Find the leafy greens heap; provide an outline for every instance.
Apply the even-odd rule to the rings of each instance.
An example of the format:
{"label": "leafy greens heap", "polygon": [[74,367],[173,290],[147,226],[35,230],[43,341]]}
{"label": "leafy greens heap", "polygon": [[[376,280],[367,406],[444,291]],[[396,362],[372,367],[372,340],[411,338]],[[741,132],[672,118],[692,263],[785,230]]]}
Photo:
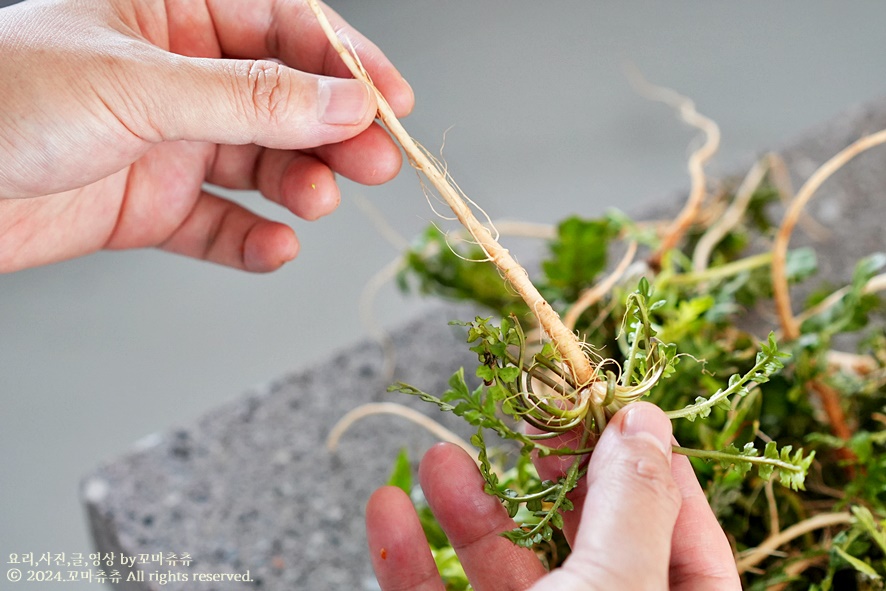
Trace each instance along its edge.
{"label": "leafy greens heap", "polygon": [[[739,566],[749,589],[835,589],[851,580],[857,589],[878,588],[886,572],[886,436],[882,430],[886,419],[886,335],[883,328],[884,303],[865,286],[886,264],[883,254],[860,260],[849,286],[813,293],[797,338],[777,346],[775,333],[759,339],[752,331],[764,323],[773,292],[770,252],[745,255],[753,238],[771,232],[767,212],[778,193],[766,182],[753,195],[740,222],[719,241],[703,271],[693,270],[691,254],[707,227],[702,221],[691,228],[682,248],[664,252],[658,269],[636,264],[578,316],[574,327],[599,363],[593,384],[575,384],[555,347],[526,336],[537,330],[526,304],[509,289],[491,266],[469,262],[484,256],[475,245],[452,246],[436,228],[429,229],[407,255],[400,285],[443,297],[477,303],[492,313],[465,324],[469,346],[477,354],[476,381],[460,370],[451,377],[448,390],[439,397],[402,383],[391,388],[418,397],[460,417],[478,429],[471,442],[477,447],[487,493],[497,496],[519,525],[505,536],[520,545],[534,548],[554,566],[567,552],[558,537],[563,512],[573,509],[567,495],[582,475],[595,437],[617,409],[641,397],[662,407],[675,422],[676,452],[690,457],[708,498],[734,546]],[[559,223],[535,285],[561,315],[606,271],[610,249],[633,240],[653,251],[658,245],[651,228],[614,213],[596,221],[573,217]],[[570,469],[555,482],[538,480],[530,464],[532,454],[574,456]],[[815,274],[815,253],[809,249],[796,249],[787,258],[788,281],[797,282]],[[836,355],[832,350],[835,339],[849,333],[858,345],[857,353]],[[452,551],[442,542],[435,547],[444,572],[454,573]],[[581,434],[575,446],[549,445],[570,430]],[[453,589],[468,588],[457,573],[448,579]],[[778,556],[765,548],[779,537]],[[832,537],[807,529],[829,527]],[[785,486],[772,488],[773,475]],[[490,435],[497,439],[495,447],[487,447]]]}

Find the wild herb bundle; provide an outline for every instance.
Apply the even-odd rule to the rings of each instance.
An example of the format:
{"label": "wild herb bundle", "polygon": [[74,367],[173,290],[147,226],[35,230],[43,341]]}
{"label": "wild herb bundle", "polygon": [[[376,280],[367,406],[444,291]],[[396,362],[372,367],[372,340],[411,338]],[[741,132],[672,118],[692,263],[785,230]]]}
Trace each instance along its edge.
{"label": "wild herb bundle", "polygon": [[[464,324],[477,365],[454,374],[445,393],[429,393],[403,383],[392,387],[458,415],[477,429],[472,439],[488,493],[499,498],[517,524],[506,536],[517,544],[534,548],[553,568],[568,552],[557,536],[565,512],[573,509],[568,494],[581,478],[597,437],[616,410],[641,398],[659,405],[674,420],[675,452],[689,456],[714,511],[734,547],[737,564],[748,589],[880,589],[886,572],[886,338],[883,303],[877,294],[886,287],[886,254],[874,254],[858,262],[849,285],[817,289],[794,314],[790,285],[811,281],[816,269],[814,250],[789,248],[790,237],[818,187],[857,154],[886,141],[886,130],[861,138],[828,161],[794,194],[781,161],[772,155],[757,163],[738,186],[711,192],[703,167],[719,146],[719,129],[686,99],[668,90],[644,85],[646,93],[677,108],[684,120],[704,132],[705,142],[688,160],[692,183],[686,205],[672,221],[639,223],[617,212],[598,219],[567,218],[551,231],[540,273],[532,279],[499,242],[499,232],[486,214],[457,187],[446,167],[411,139],[376,90],[380,118],[404,149],[413,167],[424,177],[423,186],[448,205],[468,234],[456,242],[433,226],[404,257],[401,284],[447,298],[474,302],[489,311]],[[468,588],[454,554],[426,509],[420,512],[444,577],[453,589]],[[531,466],[531,454],[574,457],[557,481],[541,481]],[[356,77],[373,86],[355,54],[338,39],[316,2],[310,1],[331,42]],[[408,461],[399,459],[394,481],[409,490]],[[836,350],[835,341],[849,334],[856,350]],[[788,204],[775,220],[780,197]]]}
{"label": "wild herb bundle", "polygon": [[[530,454],[584,454],[592,447],[593,435],[619,407],[641,397],[662,407],[673,419],[678,452],[690,456],[706,495],[732,543],[748,589],[877,589],[886,573],[884,519],[886,515],[886,413],[886,338],[883,301],[878,297],[886,255],[874,255],[859,262],[849,286],[816,290],[799,317],[799,337],[777,344],[777,328],[764,339],[752,332],[772,305],[771,253],[743,254],[751,238],[773,233],[767,214],[778,194],[766,180],[754,192],[743,217],[718,244],[706,269],[692,270],[691,253],[709,227],[693,223],[683,248],[665,252],[660,270],[653,274],[644,262],[625,269],[615,284],[578,315],[574,329],[592,346],[597,363],[601,416],[577,413],[582,397],[550,342],[538,347],[525,335],[533,318],[522,302],[500,282],[491,284],[482,267],[469,262],[477,247],[446,245],[440,232],[430,230],[408,255],[402,283],[442,297],[473,301],[491,312],[467,324],[469,345],[477,354],[477,387],[468,387],[463,370],[452,376],[449,390],[438,397],[401,383],[394,389],[419,396],[479,427],[475,438],[488,493],[498,496],[520,525],[507,536],[560,563],[566,551],[555,532],[570,504],[565,494],[583,473],[580,459],[558,482],[541,482],[531,467]],[[535,284],[565,316],[572,302],[601,282],[612,245],[636,238],[654,248],[656,233],[617,214],[598,220],[567,219],[558,226]],[[787,254],[787,280],[808,282],[815,272],[815,254],[810,249],[798,249]],[[574,449],[546,447],[546,434],[583,428],[588,437]],[[438,542],[442,571],[461,581],[444,538],[432,533],[428,539]],[[856,352],[835,352],[834,339],[849,334],[857,344]],[[735,196],[726,193],[712,207],[728,207]],[[488,432],[498,437],[495,451],[487,450]],[[435,531],[428,511],[423,511],[428,531]],[[521,421],[533,425],[532,436],[520,427]],[[556,394],[544,397],[536,392],[545,387]]]}

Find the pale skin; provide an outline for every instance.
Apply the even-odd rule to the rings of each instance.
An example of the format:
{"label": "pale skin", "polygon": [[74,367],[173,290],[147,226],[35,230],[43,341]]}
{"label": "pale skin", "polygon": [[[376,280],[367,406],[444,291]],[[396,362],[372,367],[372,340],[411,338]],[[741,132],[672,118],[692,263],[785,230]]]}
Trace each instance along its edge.
{"label": "pale skin", "polygon": [[[31,0],[0,11],[0,97],[0,258],[1,273],[110,249],[153,247],[249,271],[270,272],[295,257],[299,246],[291,227],[265,219],[201,188],[204,181],[233,189],[255,189],[304,219],[314,220],[334,211],[340,197],[333,172],[365,184],[381,184],[398,174],[402,156],[387,134],[374,123],[375,99],[363,83],[353,80],[327,43],[311,11],[303,2],[282,0],[227,1],[223,0],[108,0],[93,2]],[[333,14],[336,24],[349,37],[375,80],[402,116],[413,107],[413,91],[379,49]]]}
{"label": "pale skin", "polygon": [[[671,454],[672,432],[670,422],[661,410],[649,403],[637,402],[619,411],[604,431],[591,458],[587,478],[573,494],[576,510],[566,515],[564,531],[574,551],[562,567],[548,574],[533,552],[518,548],[498,534],[515,526],[498,500],[483,493],[483,480],[470,456],[453,444],[440,444],[429,451],[421,463],[420,478],[425,497],[452,543],[476,591],[589,591],[617,589],[690,591],[733,591],[741,588],[731,548],[708,503],[686,457]],[[399,488],[387,487],[377,490],[368,503],[366,515],[370,554],[382,591],[440,591],[444,589],[409,498]],[[551,459],[536,462],[541,478],[555,478],[567,464]]]}
{"label": "pale skin", "polygon": [[[297,256],[298,242],[290,226],[264,218],[206,189],[204,183],[235,189],[255,189],[301,218],[313,220],[333,212],[340,199],[335,174],[366,184],[381,184],[397,175],[403,159],[388,135],[375,123],[376,97],[363,82],[352,80],[305,2],[298,0],[101,0],[31,0],[0,10],[0,262],[0,272],[9,272],[77,257],[101,250],[151,247],[252,272],[271,272]],[[621,436],[622,412],[613,419],[592,459],[584,517],[576,510],[565,523],[576,550],[565,567],[547,576],[535,558],[495,535],[509,526],[500,504],[484,495],[472,460],[451,445],[432,449],[422,466],[422,482],[429,500],[458,549],[478,589],[568,589],[644,588],[691,589],[738,589],[732,555],[685,458],[670,456],[670,423],[655,409],[652,419],[638,421],[638,434]],[[406,495],[386,487],[372,497],[367,510],[370,550],[383,589],[441,589]],[[325,7],[334,27],[346,37],[397,118],[409,114],[414,102],[411,88],[378,48]],[[551,477],[561,466],[539,463],[541,473]],[[579,490],[574,500],[580,508],[585,495]],[[652,586],[630,587],[636,578]]]}

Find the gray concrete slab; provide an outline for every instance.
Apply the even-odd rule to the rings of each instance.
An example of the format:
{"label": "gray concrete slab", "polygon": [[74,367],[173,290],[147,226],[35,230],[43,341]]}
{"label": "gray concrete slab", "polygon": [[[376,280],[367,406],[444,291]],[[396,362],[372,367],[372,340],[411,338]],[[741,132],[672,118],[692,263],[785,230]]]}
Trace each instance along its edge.
{"label": "gray concrete slab", "polygon": [[[338,455],[327,454],[320,444],[335,421],[351,407],[370,400],[394,400],[414,404],[406,396],[386,394],[379,350],[372,342],[361,342],[309,370],[284,377],[265,388],[208,413],[194,424],[148,438],[138,449],[100,468],[83,482],[84,497],[98,548],[127,555],[188,552],[193,560],[188,567],[147,565],[140,569],[146,573],[179,573],[192,578],[196,572],[249,573],[252,583],[211,584],[147,581],[132,584],[132,590],[209,589],[331,590],[376,588],[364,547],[362,507],[370,492],[384,481],[399,448],[406,445],[416,459],[432,440],[414,427],[394,418],[369,418],[348,434]],[[857,158],[824,186],[808,209],[834,233],[826,244],[818,244],[823,277],[835,282],[847,279],[857,258],[875,251],[886,251],[886,198],[886,157],[882,148]],[[445,324],[452,317],[470,317],[470,311],[443,309],[423,315],[395,332],[397,356],[396,377],[438,393],[443,391],[447,377],[462,364],[470,362],[458,331]],[[829,157],[861,135],[886,127],[886,101],[853,110],[814,130],[782,151],[798,182]],[[439,418],[440,413],[424,404],[423,411]],[[795,245],[810,241],[798,234]]]}
{"label": "gray concrete slab", "polygon": [[[345,412],[365,402],[396,399],[441,419],[441,412],[408,397],[384,393],[390,382],[383,374],[383,360],[379,344],[365,340],[305,372],[290,375],[211,412],[192,425],[148,437],[132,453],[105,466],[85,479],[82,490],[97,548],[123,555],[188,553],[193,560],[187,567],[150,562],[132,572],[143,571],[145,581],[114,588],[132,590],[155,589],[373,589],[374,579],[363,558],[365,541],[361,510],[372,489],[385,483],[398,450],[405,447],[416,460],[434,440],[425,431],[394,416],[366,417],[343,436],[338,453],[328,453],[322,445],[333,425]],[[465,331],[447,324],[451,318],[472,318],[467,311],[448,307],[424,315],[394,333],[397,379],[420,385],[430,391],[442,392],[451,373],[473,356],[462,345]],[[253,583],[194,584],[194,573],[248,573]],[[464,435],[470,434],[459,422],[445,416],[443,422]],[[191,581],[184,582],[169,573],[184,573]],[[161,581],[161,575],[170,575],[172,582]]]}

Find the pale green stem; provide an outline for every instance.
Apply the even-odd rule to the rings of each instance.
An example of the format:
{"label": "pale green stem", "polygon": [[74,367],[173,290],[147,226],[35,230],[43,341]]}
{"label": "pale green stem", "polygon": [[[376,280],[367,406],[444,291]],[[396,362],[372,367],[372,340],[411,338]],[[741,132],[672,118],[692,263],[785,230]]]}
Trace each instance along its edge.
{"label": "pale green stem", "polygon": [[764,456],[741,456],[724,452],[712,450],[702,450],[677,446],[672,447],[673,452],[686,456],[699,458],[707,460],[713,460],[736,463],[739,462],[748,462],[759,465],[771,465],[780,469],[795,472],[802,472],[803,468],[776,458],[768,458]]}
{"label": "pale green stem", "polygon": [[770,265],[772,260],[772,256],[771,252],[767,252],[751,256],[726,264],[710,267],[703,271],[677,274],[662,279],[663,282],[677,285],[698,283],[726,278],[736,275],[742,272],[752,270]]}

